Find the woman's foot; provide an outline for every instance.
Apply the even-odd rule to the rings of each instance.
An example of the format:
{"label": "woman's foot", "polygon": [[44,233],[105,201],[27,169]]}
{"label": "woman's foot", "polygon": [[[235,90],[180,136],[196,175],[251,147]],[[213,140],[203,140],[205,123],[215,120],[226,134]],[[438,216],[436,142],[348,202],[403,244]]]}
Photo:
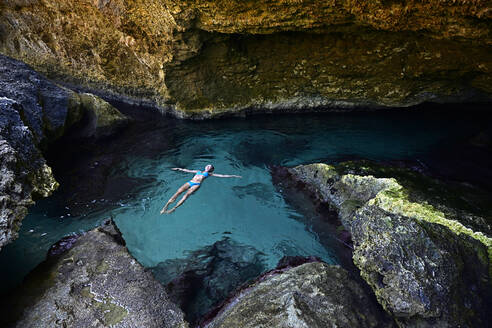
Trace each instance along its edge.
{"label": "woman's foot", "polygon": [[176,209],[177,208],[173,208],[170,210],[164,212],[167,214],[169,214],[175,211]]}
{"label": "woman's foot", "polygon": [[169,201],[162,209],[160,212],[160,214],[162,214],[166,213],[166,211],[169,205]]}

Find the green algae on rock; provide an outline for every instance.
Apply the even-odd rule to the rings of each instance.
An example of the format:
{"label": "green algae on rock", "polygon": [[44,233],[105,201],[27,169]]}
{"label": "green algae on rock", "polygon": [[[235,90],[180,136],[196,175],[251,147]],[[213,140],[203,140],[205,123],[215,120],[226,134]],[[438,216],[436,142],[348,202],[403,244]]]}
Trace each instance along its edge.
{"label": "green algae on rock", "polygon": [[156,1],[50,1],[9,1],[2,4],[0,15],[0,52],[27,62],[50,77],[108,94],[128,96],[135,101],[154,104],[181,117],[203,118],[241,111],[302,111],[323,110],[327,107],[348,108],[359,107],[408,106],[426,101],[458,101],[490,99],[492,92],[491,59],[490,55],[492,43],[491,18],[488,1],[373,1],[369,2],[304,0],[300,1]]}
{"label": "green algae on rock", "polygon": [[[419,189],[416,184],[405,180],[405,176],[414,175],[402,169],[389,169],[366,162],[350,162],[337,165],[314,164],[296,167],[290,170],[294,177],[305,183],[308,189],[314,192],[318,199],[331,205],[338,211],[343,225],[351,232],[354,243],[353,259],[362,276],[374,291],[378,300],[388,312],[392,314],[400,324],[413,326],[454,325],[473,326],[483,324],[487,321],[487,306],[491,296],[491,242],[490,227],[486,220],[475,220],[474,225],[462,219],[464,212],[443,201],[438,209],[429,203],[436,201],[426,188]],[[426,181],[426,186],[440,184],[446,193],[445,184],[434,181]],[[408,187],[403,187],[399,180],[392,178],[393,173]],[[420,176],[420,180],[434,180]],[[478,218],[474,213],[467,218]],[[378,177],[369,175],[374,172]]]}
{"label": "green algae on rock", "polygon": [[15,293],[15,297],[8,300],[8,306],[2,310],[7,311],[13,307],[15,311],[3,313],[2,320],[7,317],[14,321],[9,323],[16,327],[154,327],[184,328],[188,327],[179,308],[169,300],[162,285],[133,258],[123,244],[120,232],[111,220],[102,226],[94,229],[79,237],[68,250],[61,254],[49,257],[27,276],[25,283]]}
{"label": "green algae on rock", "polygon": [[281,273],[275,274],[259,282],[255,283],[239,293],[231,304],[227,305],[211,322],[203,327],[212,328],[239,327],[244,328],[267,327],[309,327],[313,328],[332,327],[383,327],[391,325],[380,318],[377,304],[371,303],[371,298],[361,286],[341,267],[316,262],[304,264]]}

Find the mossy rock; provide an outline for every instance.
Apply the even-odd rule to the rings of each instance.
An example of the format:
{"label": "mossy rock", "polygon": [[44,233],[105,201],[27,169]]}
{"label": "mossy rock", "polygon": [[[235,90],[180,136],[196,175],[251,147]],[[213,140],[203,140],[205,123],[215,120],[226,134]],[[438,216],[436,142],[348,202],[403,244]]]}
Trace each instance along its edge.
{"label": "mossy rock", "polygon": [[316,164],[300,166],[289,170],[294,177],[302,181],[321,200],[338,209],[341,221],[351,233],[354,244],[353,261],[361,271],[361,275],[372,288],[379,302],[403,325],[415,325],[424,327],[436,325],[451,325],[475,326],[487,323],[487,306],[492,300],[492,238],[488,223],[489,218],[479,217],[477,213],[489,213],[483,209],[472,214],[467,211],[469,204],[457,201],[459,193],[469,190],[465,185],[462,189],[455,185],[447,186],[442,182],[402,168],[389,167],[366,161],[341,163],[336,165]]}
{"label": "mossy rock", "polygon": [[2,307],[0,324],[15,327],[72,327],[76,328],[95,327],[150,327],[187,328],[188,324],[184,320],[182,311],[169,300],[162,285],[131,256],[125,246],[121,244],[121,234],[112,221],[108,221],[100,227],[94,229],[77,238],[69,250],[55,256],[50,256],[30,273],[20,287],[16,289]]}
{"label": "mossy rock", "polygon": [[331,327],[392,327],[391,322],[381,315],[381,311],[364,288],[343,269],[338,266],[328,265],[324,263],[309,263],[278,273],[274,273],[240,291],[218,314],[206,327],[213,328],[221,328],[238,327],[245,328],[268,327],[310,327],[314,328]]}

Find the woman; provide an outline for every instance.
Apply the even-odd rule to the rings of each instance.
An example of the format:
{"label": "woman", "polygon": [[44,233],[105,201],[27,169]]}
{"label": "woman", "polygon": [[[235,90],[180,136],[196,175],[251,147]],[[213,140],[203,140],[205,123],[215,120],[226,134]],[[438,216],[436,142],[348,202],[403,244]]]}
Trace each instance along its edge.
{"label": "woman", "polygon": [[[208,164],[203,172],[198,170],[191,170],[180,168],[172,168],[172,170],[177,170],[191,173],[195,173],[194,177],[189,181],[179,188],[177,192],[171,197],[163,208],[160,212],[161,214],[166,213],[168,214],[174,212],[178,207],[182,205],[187,198],[197,190],[198,190],[201,184],[207,177],[211,176],[225,178],[230,178],[234,177],[237,178],[241,178],[241,176],[235,175],[228,175],[216,174],[212,173],[214,169],[213,165]],[[187,190],[186,194],[180,200],[171,210],[167,210],[168,206],[176,200],[178,196]]]}

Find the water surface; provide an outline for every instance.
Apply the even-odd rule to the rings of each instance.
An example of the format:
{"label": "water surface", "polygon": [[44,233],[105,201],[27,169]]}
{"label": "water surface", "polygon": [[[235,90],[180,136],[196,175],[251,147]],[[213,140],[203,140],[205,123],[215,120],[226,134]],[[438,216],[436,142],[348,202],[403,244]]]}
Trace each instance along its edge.
{"label": "water surface", "polygon": [[[446,166],[446,162],[439,162],[440,152],[458,147],[487,127],[481,112],[466,116],[444,112],[427,112],[423,109],[410,111],[313,115],[262,116],[201,122],[186,122],[168,119],[137,122],[116,138],[96,145],[65,148],[61,145],[51,157],[56,160],[55,167],[63,187],[52,197],[39,201],[23,222],[19,239],[0,251],[1,279],[1,290],[5,291],[19,283],[27,272],[44,259],[49,246],[64,236],[85,231],[94,227],[110,216],[114,218],[133,256],[146,267],[155,267],[165,261],[185,259],[194,252],[205,249],[225,238],[246,249],[254,249],[260,257],[264,270],[273,268],[282,257],[288,255],[317,256],[329,263],[338,263],[337,254],[330,246],[329,236],[319,236],[303,213],[284,200],[281,191],[273,185],[270,169],[273,164],[289,166],[320,161],[328,162],[351,158],[362,158],[382,161],[399,160],[412,160],[432,167]],[[211,162],[218,173],[242,175],[241,179],[208,178],[193,196],[172,215],[158,215],[164,204],[181,185],[191,178],[193,174],[171,171],[173,167],[201,169]]]}

